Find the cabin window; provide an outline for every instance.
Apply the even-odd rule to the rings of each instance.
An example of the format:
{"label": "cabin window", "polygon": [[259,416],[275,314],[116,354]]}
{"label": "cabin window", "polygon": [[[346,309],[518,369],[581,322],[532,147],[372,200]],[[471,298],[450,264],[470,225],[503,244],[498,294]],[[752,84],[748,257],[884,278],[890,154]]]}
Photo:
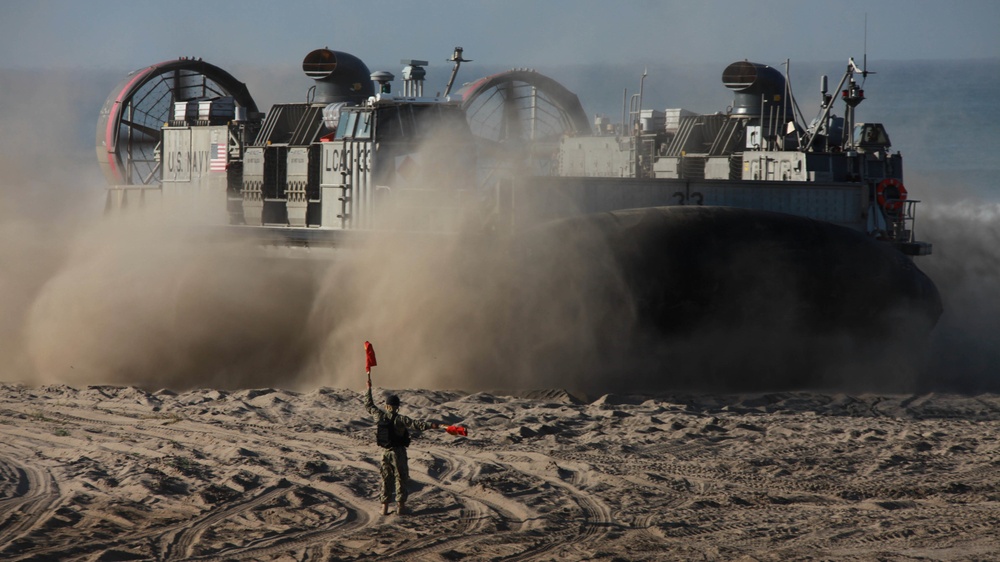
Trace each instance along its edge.
{"label": "cabin window", "polygon": [[341,116],[336,134],[336,138],[346,138],[353,137],[358,116],[357,112],[350,111],[346,111],[341,113]]}
{"label": "cabin window", "polygon": [[414,106],[412,109],[412,116],[414,123],[415,132],[417,136],[426,136],[431,129],[440,125],[438,106]]}
{"label": "cabin window", "polygon": [[408,141],[425,138],[431,135],[436,136],[444,132],[449,136],[457,136],[463,140],[468,137],[469,131],[464,112],[460,108],[442,107],[435,105],[407,105],[378,108],[378,128],[377,135],[380,141]]}
{"label": "cabin window", "polygon": [[397,106],[377,109],[377,135],[379,140],[391,142],[399,139],[402,135],[402,128],[399,113]]}
{"label": "cabin window", "polygon": [[410,139],[416,136],[417,129],[414,123],[413,112],[413,107],[409,105],[404,105],[397,108],[401,126],[401,136],[406,139]]}
{"label": "cabin window", "polygon": [[370,139],[372,132],[372,116],[371,112],[363,111],[342,111],[335,137],[339,139],[347,138],[364,139]]}
{"label": "cabin window", "polygon": [[469,135],[469,129],[464,112],[459,107],[433,106],[424,108],[415,115],[422,134],[426,135],[431,134],[436,136],[441,135],[447,138],[461,139]]}
{"label": "cabin window", "polygon": [[373,115],[371,112],[366,112],[359,115],[355,138],[360,139],[369,139],[371,138]]}

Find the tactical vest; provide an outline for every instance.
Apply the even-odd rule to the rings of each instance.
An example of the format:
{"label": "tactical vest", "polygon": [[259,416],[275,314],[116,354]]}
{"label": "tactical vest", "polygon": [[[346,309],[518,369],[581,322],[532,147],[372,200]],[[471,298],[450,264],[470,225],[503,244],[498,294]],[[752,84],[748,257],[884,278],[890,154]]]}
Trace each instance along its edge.
{"label": "tactical vest", "polygon": [[404,428],[404,432],[401,436],[396,433],[394,426],[397,419],[395,415],[383,417],[378,423],[376,436],[378,446],[385,448],[404,447],[408,447],[410,443],[409,431]]}

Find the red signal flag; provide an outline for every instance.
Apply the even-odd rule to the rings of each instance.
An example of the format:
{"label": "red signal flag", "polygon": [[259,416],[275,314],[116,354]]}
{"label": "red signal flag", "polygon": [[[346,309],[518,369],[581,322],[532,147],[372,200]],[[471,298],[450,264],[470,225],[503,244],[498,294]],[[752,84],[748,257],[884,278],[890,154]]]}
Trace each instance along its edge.
{"label": "red signal flag", "polygon": [[466,427],[460,426],[451,425],[446,428],[446,430],[449,434],[459,436],[468,437],[468,432]]}
{"label": "red signal flag", "polygon": [[366,355],[366,371],[370,372],[372,366],[377,366],[377,363],[374,349],[371,343],[365,340],[364,346]]}

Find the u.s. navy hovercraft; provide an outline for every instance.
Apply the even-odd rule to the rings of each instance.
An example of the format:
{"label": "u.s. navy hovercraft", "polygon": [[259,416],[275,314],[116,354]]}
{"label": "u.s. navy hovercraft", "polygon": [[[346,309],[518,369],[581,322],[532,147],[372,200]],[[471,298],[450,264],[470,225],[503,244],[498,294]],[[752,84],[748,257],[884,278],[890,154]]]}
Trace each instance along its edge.
{"label": "u.s. navy hovercraft", "polygon": [[[550,268],[560,260],[545,239],[587,240],[610,252],[615,277],[626,283],[637,321],[659,334],[680,337],[698,330],[765,330],[883,334],[914,323],[929,331],[943,311],[935,284],[916,267],[912,257],[930,254],[932,245],[915,237],[916,206],[903,184],[903,165],[883,123],[855,121],[855,109],[866,97],[856,78],[869,73],[850,60],[838,86],[830,92],[824,76],[818,116],[806,123],[784,74],[770,66],[743,61],[725,67],[721,80],[735,98],[727,111],[703,115],[681,109],[644,109],[641,92],[624,101],[621,124],[600,116],[592,122],[576,95],[551,78],[528,69],[511,70],[453,87],[464,50],[455,48],[451,78],[438,95],[424,95],[425,60],[404,60],[402,88],[393,88],[393,74],[373,71],[352,54],[322,48],[310,52],[301,63],[304,73],[315,81],[302,102],[278,104],[261,114],[245,85],[221,69],[198,59],[173,60],[133,72],[113,90],[100,114],[97,130],[97,156],[108,180],[107,212],[154,204],[172,204],[191,220],[226,225],[275,244],[334,247],[374,232],[460,233],[469,229],[509,241],[521,258]],[[573,273],[566,270],[549,274],[545,283]],[[839,98],[844,115],[833,111]]]}

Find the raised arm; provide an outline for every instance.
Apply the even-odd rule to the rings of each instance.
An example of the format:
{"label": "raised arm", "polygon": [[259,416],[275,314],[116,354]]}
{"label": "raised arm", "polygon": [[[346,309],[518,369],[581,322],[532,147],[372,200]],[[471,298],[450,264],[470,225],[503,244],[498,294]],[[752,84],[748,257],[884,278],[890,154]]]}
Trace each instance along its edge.
{"label": "raised arm", "polygon": [[372,387],[370,379],[367,381],[367,385],[365,396],[365,405],[366,409],[371,415],[376,416],[382,415],[382,410],[377,407],[374,402],[372,394]]}

